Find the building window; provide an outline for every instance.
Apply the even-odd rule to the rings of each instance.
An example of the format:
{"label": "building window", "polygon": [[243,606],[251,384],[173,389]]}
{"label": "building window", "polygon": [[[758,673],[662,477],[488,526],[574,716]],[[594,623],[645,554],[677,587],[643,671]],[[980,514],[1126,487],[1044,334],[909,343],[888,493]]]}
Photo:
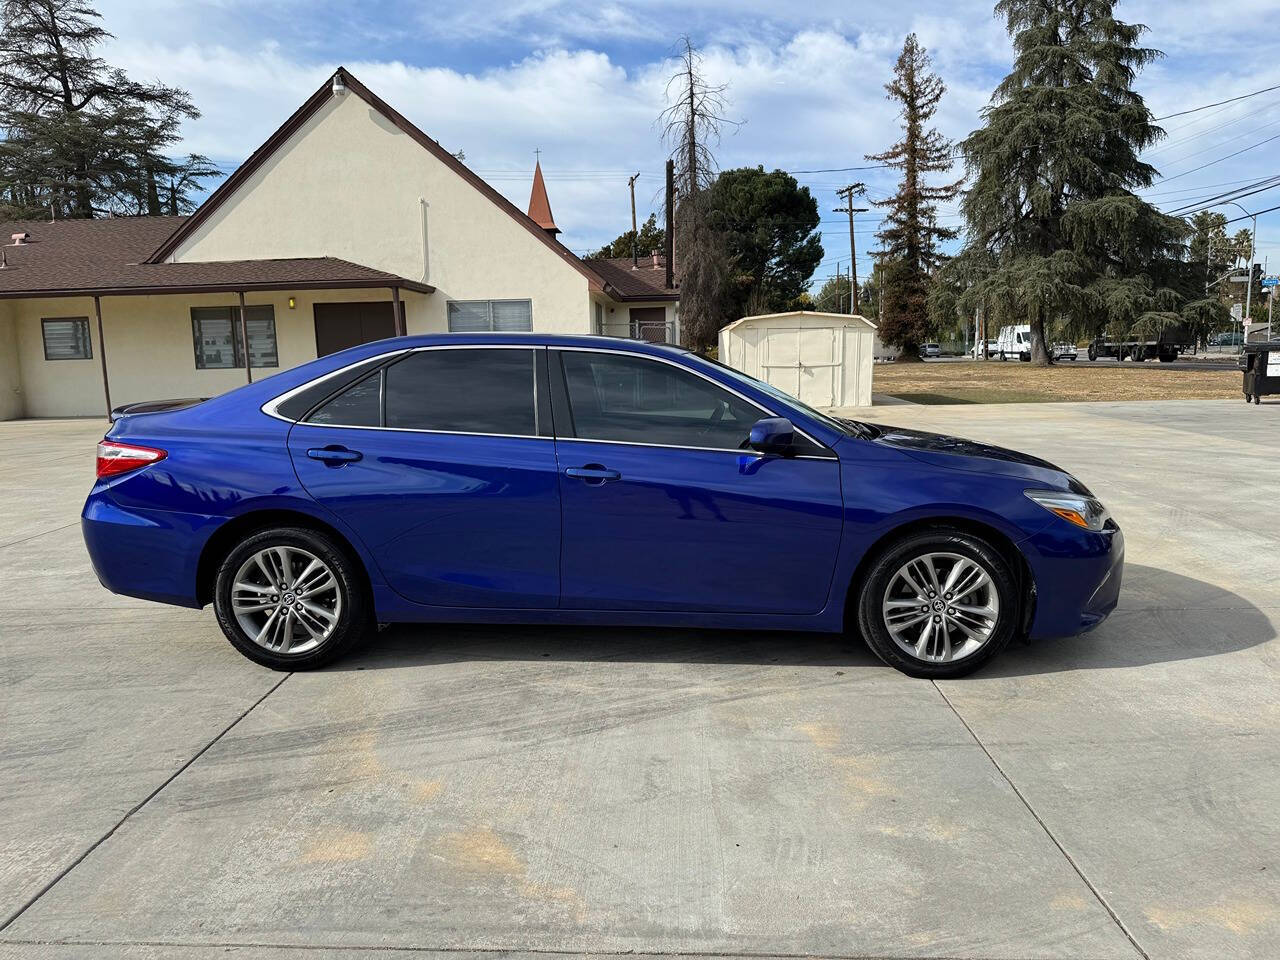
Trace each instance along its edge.
{"label": "building window", "polygon": [[531,300],[482,300],[478,301],[448,301],[448,328],[450,332],[531,332]]}
{"label": "building window", "polygon": [[45,360],[89,359],[93,356],[87,317],[41,319],[44,354]]}
{"label": "building window", "polygon": [[595,333],[603,335],[605,322],[604,317],[604,308],[603,304],[599,302],[595,302],[594,306],[595,316]]}
{"label": "building window", "polygon": [[[191,309],[196,368],[201,369],[239,368],[244,366],[239,326],[238,307],[196,307]],[[278,358],[273,305],[256,305],[245,307],[245,324],[248,337],[251,363],[254,368],[278,367]]]}

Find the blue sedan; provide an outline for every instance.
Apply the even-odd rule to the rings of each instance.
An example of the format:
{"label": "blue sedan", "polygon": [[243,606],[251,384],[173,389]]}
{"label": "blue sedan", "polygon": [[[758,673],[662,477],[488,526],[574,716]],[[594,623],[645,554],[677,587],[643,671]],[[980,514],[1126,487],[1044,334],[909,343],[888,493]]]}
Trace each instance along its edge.
{"label": "blue sedan", "polygon": [[299,670],[328,664],[388,622],[624,624],[859,633],[881,660],[911,675],[936,678],[962,676],[992,659],[1016,636],[1063,637],[1093,628],[1116,606],[1123,563],[1123,535],[1101,503],[1073,476],[1037,458],[967,440],[834,418],[737,371],[678,348],[596,337],[481,334],[404,337],[360,345],[208,400],[140,404],[120,410],[98,449],[97,481],[83,509],[82,532],[101,584],[120,594],[197,608],[212,603],[224,634],[245,656],[274,669]]}

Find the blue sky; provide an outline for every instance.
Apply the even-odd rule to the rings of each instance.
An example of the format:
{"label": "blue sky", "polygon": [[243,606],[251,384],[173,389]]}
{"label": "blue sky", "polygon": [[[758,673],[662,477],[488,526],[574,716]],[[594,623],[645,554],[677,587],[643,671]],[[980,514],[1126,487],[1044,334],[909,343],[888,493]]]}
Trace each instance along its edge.
{"label": "blue sky", "polygon": [[[899,4],[813,1],[780,5],[775,1],[622,4],[525,0],[446,3],[212,0],[103,0],[97,5],[115,38],[105,54],[137,79],[157,79],[187,88],[204,115],[185,127],[186,146],[233,170],[341,63],[448,149],[464,151],[469,165],[523,208],[527,201],[535,149],[540,149],[552,206],[566,245],[581,253],[629,228],[628,175],[640,172],[636,198],[642,216],[658,208],[664,151],[655,126],[675,40],[686,32],[704,49],[708,78],[729,84],[730,115],[745,122],[716,149],[721,167],[756,165],[802,172],[854,166],[897,139],[895,112],[882,90],[906,33],[915,30],[950,88],[936,119],[945,135],[958,139],[973,129],[992,89],[1010,66],[1010,45],[988,2],[924,0]],[[1280,0],[1247,0],[1229,5],[1179,0],[1135,0],[1118,6],[1121,18],[1150,26],[1147,42],[1167,55],[1144,72],[1137,84],[1157,116],[1280,83],[1275,24],[1280,22]],[[1280,173],[1280,139],[1191,173],[1192,169],[1280,133],[1280,90],[1248,101],[1168,121],[1169,136],[1148,157],[1170,181],[1152,186],[1149,199],[1165,208],[1222,191],[1230,184]],[[834,190],[850,179],[866,180],[872,197],[885,197],[894,187],[891,171],[797,173],[819,200],[826,257],[814,280],[848,267],[847,223],[836,213]],[[1280,266],[1279,210],[1260,219],[1259,255]],[[859,217],[859,273],[867,273],[877,213]],[[1280,203],[1280,189],[1243,201],[1251,210]],[[944,223],[960,224],[952,206],[943,211]]]}

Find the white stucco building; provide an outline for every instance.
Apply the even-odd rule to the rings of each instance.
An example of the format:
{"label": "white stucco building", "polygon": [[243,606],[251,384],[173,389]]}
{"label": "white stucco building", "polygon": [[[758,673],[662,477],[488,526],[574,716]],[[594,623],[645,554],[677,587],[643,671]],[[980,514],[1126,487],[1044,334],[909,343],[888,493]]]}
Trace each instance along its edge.
{"label": "white stucco building", "polygon": [[458,160],[341,68],[190,216],[53,222],[29,221],[0,226],[0,418],[91,415],[127,402],[181,396],[209,396],[347,346],[404,332],[417,333],[489,329],[678,338],[678,300],[663,258],[583,261],[559,243],[540,169],[536,169],[528,214],[519,210]]}

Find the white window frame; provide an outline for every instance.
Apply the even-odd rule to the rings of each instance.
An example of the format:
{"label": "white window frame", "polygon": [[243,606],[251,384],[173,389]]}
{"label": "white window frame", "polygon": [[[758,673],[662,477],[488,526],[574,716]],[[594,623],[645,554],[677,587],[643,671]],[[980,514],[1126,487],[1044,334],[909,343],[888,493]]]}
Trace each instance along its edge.
{"label": "white window frame", "polygon": [[[532,332],[532,298],[498,298],[486,300],[448,300],[446,306],[446,319],[449,332]],[[527,330],[519,331],[495,331],[494,326],[493,308],[495,303],[523,303],[528,305],[529,324]],[[458,331],[454,329],[451,309],[455,304],[473,306],[484,304],[486,309],[487,317],[487,328],[483,331]]]}

